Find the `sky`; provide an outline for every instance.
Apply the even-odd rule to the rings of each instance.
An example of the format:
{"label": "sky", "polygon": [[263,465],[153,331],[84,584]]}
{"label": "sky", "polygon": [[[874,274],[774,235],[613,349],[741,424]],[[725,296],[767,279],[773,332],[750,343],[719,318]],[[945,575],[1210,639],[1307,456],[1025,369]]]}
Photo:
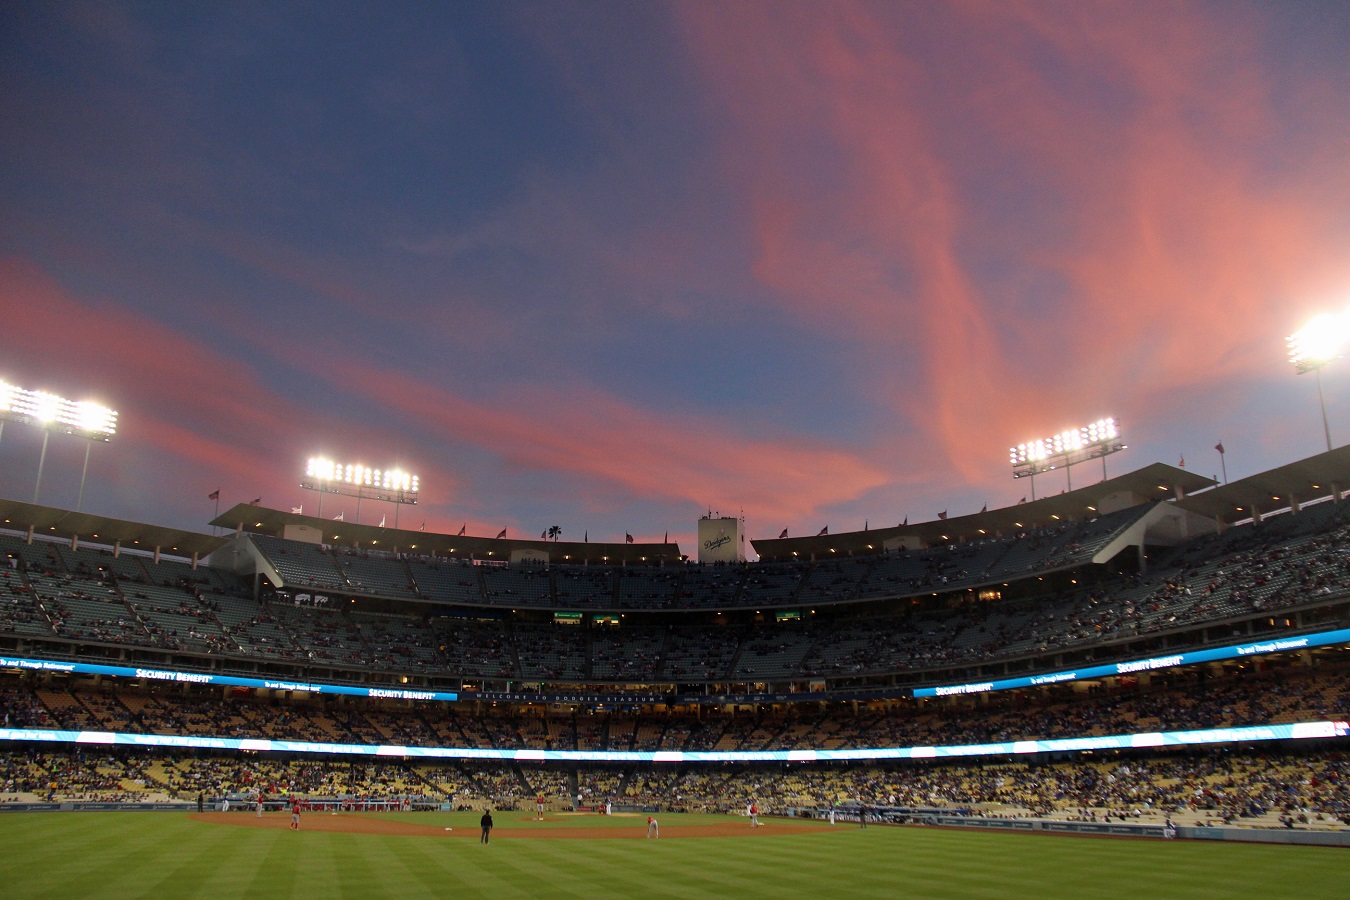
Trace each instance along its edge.
{"label": "sky", "polygon": [[[700,515],[744,515],[749,539],[890,527],[1018,503],[1030,486],[1011,477],[1008,447],[1111,415],[1129,448],[1107,461],[1112,476],[1162,461],[1206,476],[1240,478],[1325,450],[1315,375],[1296,375],[1285,339],[1315,314],[1350,308],[1350,7],[1340,2],[840,2],[168,3],[11,1],[0,6],[0,380],[115,407],[119,432],[88,455],[82,438],[42,433],[15,422],[0,430],[0,496],[202,532],[219,509],[244,501],[316,514],[316,495],[299,487],[309,456],[417,472],[421,503],[398,510],[401,526],[531,539],[557,525],[563,539],[677,541],[692,555]],[[1320,373],[1333,442],[1350,441],[1350,362]],[[395,520],[391,505],[365,501],[360,521]],[[355,519],[355,502],[326,498],[322,514]],[[1076,469],[1075,486],[1101,477],[1093,466]],[[1064,489],[1046,474],[1037,494]]]}

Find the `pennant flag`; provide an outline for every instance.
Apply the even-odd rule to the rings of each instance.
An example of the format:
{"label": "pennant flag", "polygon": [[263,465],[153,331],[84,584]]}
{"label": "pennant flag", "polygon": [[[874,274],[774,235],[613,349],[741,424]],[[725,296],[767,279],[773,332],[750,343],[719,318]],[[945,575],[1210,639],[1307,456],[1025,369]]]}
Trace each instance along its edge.
{"label": "pennant flag", "polygon": [[220,490],[218,489],[208,495],[208,499],[213,500],[218,500],[220,496]]}
{"label": "pennant flag", "polygon": [[946,520],[948,515],[945,510],[938,514],[938,520]]}
{"label": "pennant flag", "polygon": [[1215,446],[1216,451],[1223,455],[1225,452],[1225,450],[1222,442],[1218,442]]}
{"label": "pennant flag", "polygon": [[507,533],[507,529],[503,528],[497,535],[497,539],[501,539],[506,537]]}
{"label": "pennant flag", "polygon": [[386,527],[386,516],[383,514],[378,527],[382,528]]}
{"label": "pennant flag", "polygon": [[823,536],[828,534],[828,524],[819,531],[817,536]]}
{"label": "pennant flag", "polygon": [[779,540],[788,538],[788,528],[785,527],[779,535]]}
{"label": "pennant flag", "polygon": [[458,536],[462,536],[466,534],[467,523],[464,523],[458,533]]}
{"label": "pennant flag", "polygon": [[634,539],[632,535],[628,533],[625,533],[625,543],[630,544],[634,543]]}
{"label": "pennant flag", "polygon": [[303,504],[300,506],[292,507],[292,514],[303,514]]}

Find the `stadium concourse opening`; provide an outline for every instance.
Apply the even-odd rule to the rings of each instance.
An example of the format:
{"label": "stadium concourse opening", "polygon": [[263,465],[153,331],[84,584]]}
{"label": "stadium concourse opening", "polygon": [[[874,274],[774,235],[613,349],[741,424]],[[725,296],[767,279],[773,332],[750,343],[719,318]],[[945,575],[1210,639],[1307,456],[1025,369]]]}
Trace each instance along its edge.
{"label": "stadium concourse opening", "polygon": [[760,562],[687,563],[673,544],[574,545],[344,526],[248,505],[219,516],[220,535],[195,534],[11,501],[0,502],[0,747],[14,775],[0,807],[59,808],[84,804],[194,805],[266,795],[394,800],[433,810],[523,809],[543,796],[549,813],[591,806],[734,815],[755,800],[767,814],[817,820],[863,806],[901,818],[925,807],[956,815],[1097,823],[1109,819],[1275,825],[1296,831],[1338,828],[1350,811],[1345,763],[1350,609],[1349,449],[1340,449],[1225,485],[1161,464],[1017,507],[859,533],[752,541]]}

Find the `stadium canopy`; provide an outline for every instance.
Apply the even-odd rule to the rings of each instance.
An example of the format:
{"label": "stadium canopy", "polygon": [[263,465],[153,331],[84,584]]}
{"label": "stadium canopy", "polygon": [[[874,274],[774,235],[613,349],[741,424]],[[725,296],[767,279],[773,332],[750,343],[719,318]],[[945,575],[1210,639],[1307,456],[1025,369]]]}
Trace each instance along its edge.
{"label": "stadium canopy", "polygon": [[1178,501],[1179,507],[1224,524],[1233,524],[1285,509],[1297,509],[1302,505],[1350,490],[1350,446],[1345,446],[1229,483]]}
{"label": "stadium canopy", "polygon": [[124,549],[132,549],[157,556],[163,554],[190,560],[201,560],[226,543],[228,538],[187,531],[9,500],[0,500],[0,523],[6,529],[27,534],[30,538],[36,535],[64,540],[77,547],[81,542],[113,548],[115,552]]}
{"label": "stadium canopy", "polygon": [[678,544],[557,541],[442,534],[415,529],[382,527],[377,525],[353,523],[270,509],[257,505],[241,503],[222,513],[209,524],[238,533],[251,533],[328,545],[370,550],[504,562],[522,558],[558,564],[595,565],[651,565],[681,562]]}
{"label": "stadium canopy", "polygon": [[906,525],[853,532],[797,538],[751,540],[761,560],[818,559],[839,556],[878,554],[896,547],[916,548],[973,541],[1054,525],[1059,522],[1085,520],[1150,501],[1173,500],[1215,486],[1217,481],[1171,465],[1156,463],[1136,471],[1070,491],[1003,508]]}

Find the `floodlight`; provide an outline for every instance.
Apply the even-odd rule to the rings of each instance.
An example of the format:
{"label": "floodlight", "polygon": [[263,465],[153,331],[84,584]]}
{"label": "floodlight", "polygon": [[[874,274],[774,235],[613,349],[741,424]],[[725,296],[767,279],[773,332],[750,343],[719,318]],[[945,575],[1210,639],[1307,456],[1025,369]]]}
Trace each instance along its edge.
{"label": "floodlight", "polygon": [[32,412],[33,418],[39,422],[45,424],[53,422],[57,420],[62,398],[54,394],[39,391],[33,393]]}
{"label": "floodlight", "polygon": [[74,418],[72,423],[80,432],[92,434],[105,434],[110,437],[115,433],[117,413],[101,405],[87,401],[82,401],[74,405]]}
{"label": "floodlight", "polygon": [[321,482],[329,482],[336,478],[336,472],[331,459],[324,459],[320,456],[311,456],[305,467],[305,475]]}
{"label": "floodlight", "polygon": [[1287,338],[1290,359],[1299,374],[1305,374],[1310,371],[1315,373],[1328,453],[1332,449],[1332,445],[1320,375],[1320,370],[1331,362],[1344,356],[1350,345],[1350,309],[1337,314],[1321,314],[1314,317],[1304,328]]}
{"label": "floodlight", "polygon": [[[39,427],[44,433],[34,493],[34,505],[38,500],[48,441],[51,431],[76,435],[91,441],[109,441],[116,431],[116,412],[100,405],[88,401],[74,402],[47,391],[31,391],[0,381],[0,426],[7,419]],[[90,449],[87,445],[77,510],[81,510]]]}
{"label": "floodlight", "polygon": [[1350,310],[1337,314],[1321,314],[1314,317],[1304,328],[1287,338],[1290,359],[1300,374],[1315,370],[1343,356],[1350,345]]}
{"label": "floodlight", "polygon": [[5,418],[84,437],[91,440],[107,441],[115,434],[117,412],[90,401],[74,402],[47,391],[30,391],[0,382],[0,412]]}
{"label": "floodlight", "polygon": [[1014,478],[1031,476],[1034,500],[1034,476],[1062,465],[1068,469],[1075,463],[1097,458],[1103,459],[1103,475],[1105,479],[1105,456],[1126,448],[1118,442],[1119,430],[1116,418],[1107,417],[1077,428],[1066,430],[1048,437],[1020,444],[1009,449]]}
{"label": "floodlight", "polygon": [[362,463],[341,464],[323,457],[311,457],[306,464],[306,481],[301,483],[302,488],[319,492],[319,515],[322,516],[322,500],[324,492],[356,497],[358,519],[361,499],[373,499],[395,503],[395,527],[397,527],[398,504],[416,504],[421,478],[398,468],[375,469]]}

